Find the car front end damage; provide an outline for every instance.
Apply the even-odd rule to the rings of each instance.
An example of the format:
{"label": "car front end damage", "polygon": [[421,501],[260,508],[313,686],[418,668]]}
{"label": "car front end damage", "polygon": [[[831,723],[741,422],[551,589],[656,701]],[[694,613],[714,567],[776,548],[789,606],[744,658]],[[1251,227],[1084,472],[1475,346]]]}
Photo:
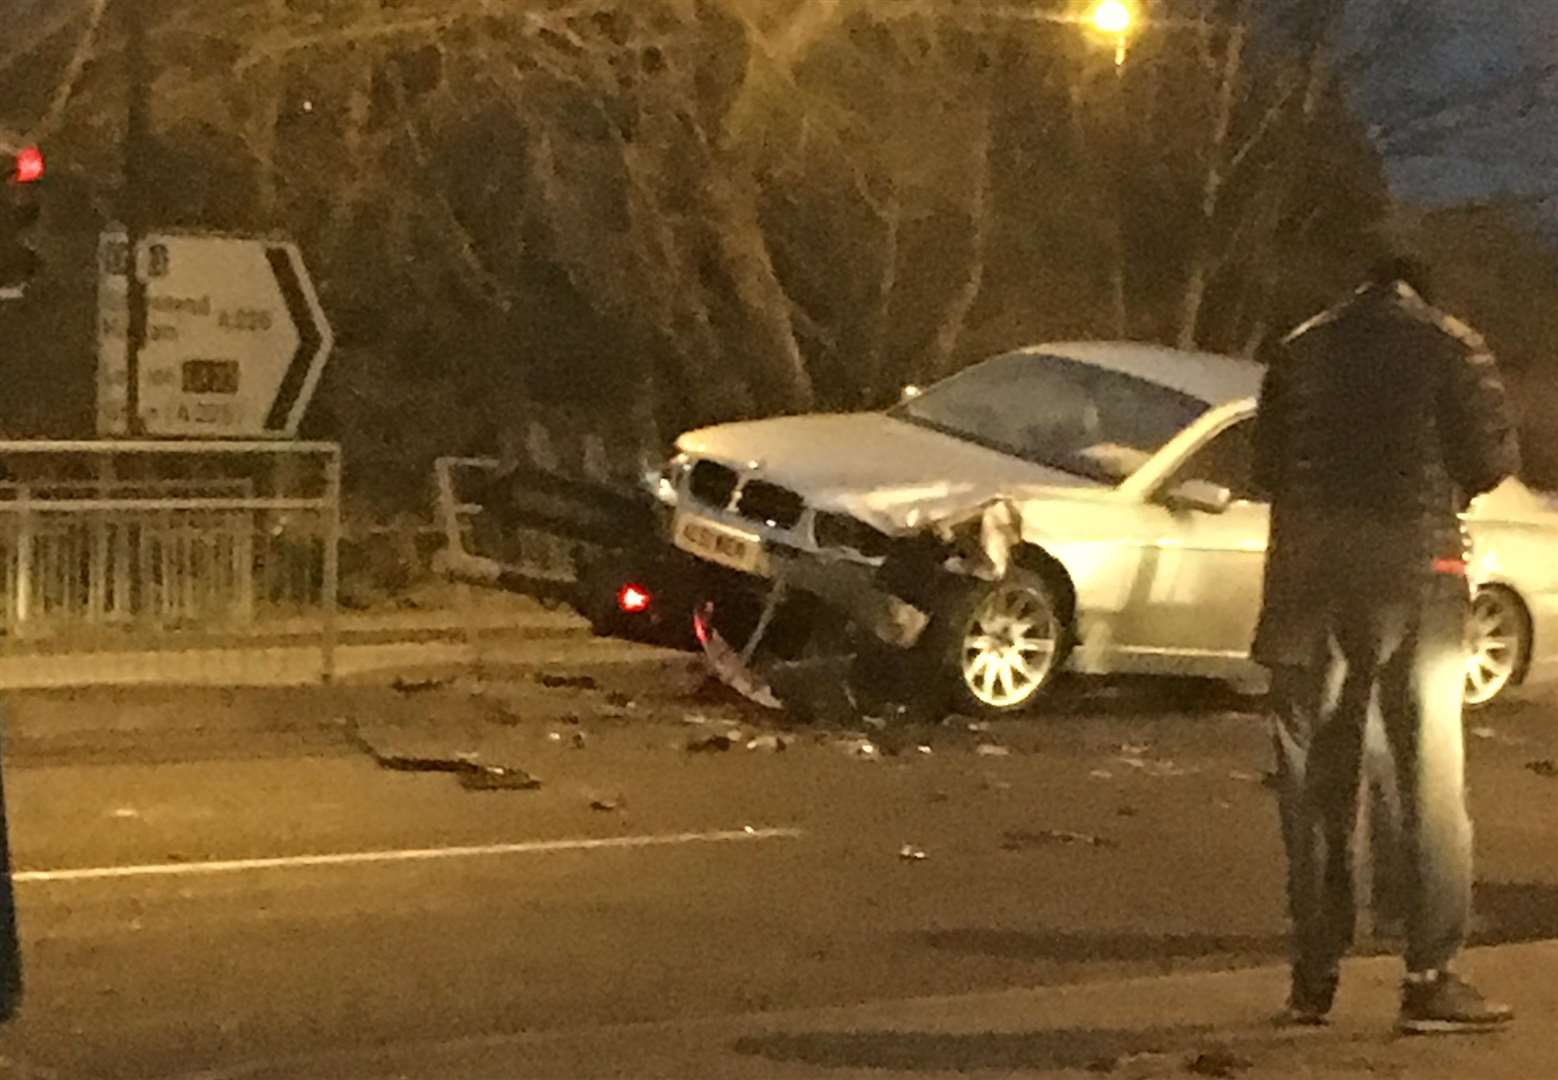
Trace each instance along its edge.
{"label": "car front end damage", "polygon": [[[736,577],[743,595],[711,595],[695,614],[695,630],[712,670],[726,684],[761,706],[816,713],[817,696],[837,695],[840,679],[815,677],[827,671],[841,674],[855,714],[914,704],[901,699],[921,692],[902,661],[912,657],[951,597],[976,582],[996,582],[1006,577],[1022,532],[1018,508],[1012,499],[986,497],[972,505],[925,498],[925,492],[874,492],[871,498],[812,500],[722,463],[680,456],[664,472],[645,479],[671,512],[671,541],[676,548]],[[724,618],[722,608],[742,610],[743,618]],[[797,643],[797,608],[805,613]],[[900,513],[883,510],[896,505],[908,507]]]}

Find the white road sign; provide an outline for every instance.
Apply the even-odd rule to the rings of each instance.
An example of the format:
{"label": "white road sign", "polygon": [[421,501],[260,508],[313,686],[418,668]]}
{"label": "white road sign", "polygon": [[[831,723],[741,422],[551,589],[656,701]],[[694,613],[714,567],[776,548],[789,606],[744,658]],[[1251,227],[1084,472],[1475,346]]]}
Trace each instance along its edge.
{"label": "white road sign", "polygon": [[[295,438],[334,340],[296,244],[251,238],[161,232],[144,237],[138,262],[147,293],[147,334],[139,356],[139,408],[144,433],[151,436],[191,436],[213,438]],[[126,435],[127,244],[123,232],[102,234],[99,245],[98,314],[98,433],[103,436]]]}

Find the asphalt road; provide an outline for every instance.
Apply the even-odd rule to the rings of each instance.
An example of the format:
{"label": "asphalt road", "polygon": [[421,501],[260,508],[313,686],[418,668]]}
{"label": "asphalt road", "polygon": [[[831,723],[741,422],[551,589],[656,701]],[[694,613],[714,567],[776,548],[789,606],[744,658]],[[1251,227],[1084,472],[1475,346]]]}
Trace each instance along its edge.
{"label": "asphalt road", "polygon": [[[415,689],[113,691],[14,700],[7,781],[27,969],[25,1009],[0,1040],[18,1075],[105,1078],[326,1074],[299,1062],[330,1054],[329,1075],[350,1075],[350,1056],[396,1047],[399,1060],[433,1059],[449,1040],[1079,981],[1130,972],[1267,963],[1283,950],[1279,857],[1271,793],[1259,781],[1270,759],[1260,721],[1223,694],[1170,700],[1164,688],[1110,688],[1061,700],[1044,719],[972,732],[963,721],[876,740],[874,754],[836,733],[796,729],[786,750],[745,749],[755,718],[690,680],[680,663],[657,669],[615,664],[587,668],[595,685],[540,688],[531,678]],[[1558,755],[1558,707],[1541,702],[1474,717],[1471,751],[1480,845],[1482,940],[1558,938],[1557,781],[1527,766]],[[525,769],[542,782],[535,790],[472,791],[453,773],[386,766],[455,767],[462,756]],[[746,724],[731,750],[688,751],[728,721]]]}

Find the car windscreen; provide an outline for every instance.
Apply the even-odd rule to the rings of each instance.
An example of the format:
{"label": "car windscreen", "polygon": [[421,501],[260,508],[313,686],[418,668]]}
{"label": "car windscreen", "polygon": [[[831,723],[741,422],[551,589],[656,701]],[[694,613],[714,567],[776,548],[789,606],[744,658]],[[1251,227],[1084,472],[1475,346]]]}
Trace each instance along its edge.
{"label": "car windscreen", "polygon": [[984,361],[934,385],[890,412],[897,418],[1043,465],[1109,483],[1122,482],[1209,407],[1204,401],[1143,379],[1092,364],[1044,354],[1012,353]]}

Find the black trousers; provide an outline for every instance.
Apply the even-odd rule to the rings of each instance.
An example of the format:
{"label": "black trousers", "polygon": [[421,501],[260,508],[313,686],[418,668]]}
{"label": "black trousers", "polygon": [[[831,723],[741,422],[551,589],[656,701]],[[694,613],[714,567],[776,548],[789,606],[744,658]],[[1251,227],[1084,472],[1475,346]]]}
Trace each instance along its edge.
{"label": "black trousers", "polygon": [[1398,883],[1406,921],[1408,971],[1445,968],[1462,946],[1469,920],[1472,879],[1472,829],[1466,806],[1462,712],[1469,589],[1460,575],[1436,574],[1409,588],[1332,598],[1325,637],[1310,664],[1272,669],[1272,692],[1282,830],[1288,861],[1288,894],[1296,974],[1318,979],[1334,971],[1352,943],[1357,920],[1353,855],[1364,775],[1366,724],[1377,709],[1393,769],[1400,814],[1399,830],[1384,830],[1401,848],[1384,854],[1403,877]]}

